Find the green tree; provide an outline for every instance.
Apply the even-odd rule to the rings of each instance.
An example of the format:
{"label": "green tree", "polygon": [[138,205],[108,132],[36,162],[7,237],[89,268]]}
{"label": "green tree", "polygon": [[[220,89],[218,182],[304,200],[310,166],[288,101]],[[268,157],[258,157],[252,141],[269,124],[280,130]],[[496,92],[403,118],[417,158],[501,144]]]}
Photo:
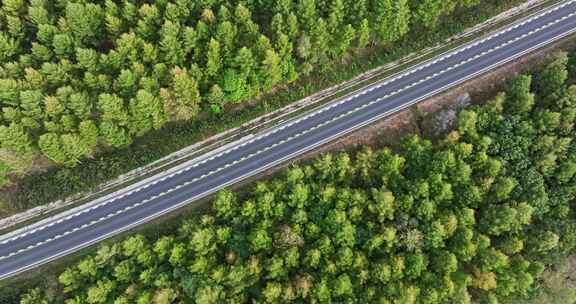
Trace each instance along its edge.
{"label": "green tree", "polygon": [[537,93],[544,98],[559,91],[567,80],[568,76],[567,63],[568,65],[568,56],[566,52],[555,53],[543,69],[537,73],[534,82],[534,86]]}
{"label": "green tree", "polygon": [[0,141],[2,148],[10,151],[25,158],[30,156],[33,152],[32,145],[32,141],[28,133],[21,124],[13,122],[6,126],[0,126]]}
{"label": "green tree", "polygon": [[124,100],[120,97],[116,95],[112,94],[101,94],[98,99],[98,108],[101,113],[101,120],[105,121],[118,123],[120,125],[126,125],[128,121],[129,116],[124,104]]}
{"label": "green tree", "polygon": [[17,15],[23,11],[25,7],[25,2],[21,0],[3,0],[2,2],[3,6],[3,10],[11,14],[16,15]]}
{"label": "green tree", "polygon": [[[407,33],[409,22],[410,12],[407,0],[378,0],[374,2],[373,13],[373,20],[372,24],[376,26],[376,32],[379,42],[383,44],[387,44],[396,41]],[[423,1],[426,3],[431,1]]]}
{"label": "green tree", "polygon": [[357,46],[359,48],[363,48],[367,46],[369,42],[370,38],[370,28],[368,19],[363,19],[358,30],[358,32],[357,37],[358,35]]}
{"label": "green tree", "polygon": [[65,286],[64,287],[64,291],[67,292],[71,292],[83,286],[82,282],[84,281],[80,278],[80,273],[74,268],[68,268],[60,274],[58,278],[59,283],[60,283]]}
{"label": "green tree", "polygon": [[228,21],[225,21],[217,25],[215,37],[216,41],[220,42],[222,47],[222,56],[225,57],[232,52],[235,48],[235,44],[237,32],[237,29],[235,25]]}
{"label": "green tree", "polygon": [[109,296],[113,290],[114,286],[113,282],[109,280],[98,280],[95,286],[90,287],[87,292],[86,303],[105,303],[109,297]]}
{"label": "green tree", "polygon": [[23,114],[33,119],[41,119],[43,115],[41,107],[41,104],[44,96],[41,91],[37,90],[26,90],[20,92],[20,105]]}
{"label": "green tree", "polygon": [[298,0],[296,8],[297,14],[305,31],[307,32],[311,31],[314,27],[317,19],[316,4],[315,0]]}
{"label": "green tree", "polygon": [[346,52],[350,46],[350,45],[352,41],[355,37],[356,32],[352,25],[349,24],[344,27],[344,31],[335,38],[335,44],[331,49],[332,57],[336,57],[340,56]]}
{"label": "green tree", "polygon": [[559,241],[560,237],[552,231],[541,231],[537,233],[532,237],[531,237],[527,245],[529,250],[536,253],[543,253],[551,250],[558,246]]}
{"label": "green tree", "polygon": [[49,304],[49,303],[42,291],[38,288],[34,288],[22,296],[21,301],[20,299],[20,304]]}
{"label": "green tree", "polygon": [[84,43],[96,46],[99,41],[102,32],[99,30],[102,24],[102,16],[103,12],[101,7],[99,5],[91,3],[84,4],[78,3],[66,3],[65,14],[66,22],[74,36],[75,40],[80,44]]}
{"label": "green tree", "polygon": [[498,236],[507,232],[515,232],[523,228],[521,227],[529,223],[531,218],[532,210],[531,206],[526,206],[529,210],[518,209],[507,206],[496,206],[484,212],[482,217],[479,223],[482,230],[488,234]]}
{"label": "green tree", "polygon": [[238,213],[238,208],[235,195],[229,191],[222,191],[218,193],[218,194],[214,203],[214,208],[218,216],[224,219],[232,219]]}
{"label": "green tree", "polygon": [[530,111],[534,105],[534,94],[530,92],[530,88],[532,80],[531,76],[522,75],[512,80],[509,88],[507,94],[506,102],[508,111],[514,114],[521,114],[526,113]]}
{"label": "green tree", "polygon": [[264,90],[268,91],[275,85],[279,83],[282,79],[282,75],[281,60],[277,53],[272,50],[267,50],[265,58],[262,62],[260,69],[260,74],[261,82],[263,85]]}
{"label": "green tree", "polygon": [[170,118],[174,120],[182,120],[189,119],[195,116],[199,110],[200,96],[197,82],[189,74],[186,69],[174,68],[172,71],[172,81],[171,85],[172,93],[165,91],[161,95],[163,98],[165,112],[168,113]]}
{"label": "green tree", "polygon": [[493,191],[494,199],[498,201],[503,201],[509,198],[510,193],[511,193],[515,186],[516,186],[517,182],[512,178],[503,177],[503,178],[498,179],[494,185],[493,186]]}
{"label": "green tree", "polygon": [[338,277],[334,283],[334,294],[337,296],[341,296],[352,295],[354,291],[350,277],[346,274],[343,274]]}
{"label": "green tree", "polygon": [[19,46],[16,40],[10,37],[4,33],[0,33],[0,60],[2,60],[2,62],[7,62],[11,60],[18,52]]}
{"label": "green tree", "polygon": [[220,42],[214,39],[210,39],[207,47],[208,47],[206,54],[206,63],[205,74],[210,77],[216,76],[222,67],[221,47]]}
{"label": "green tree", "polygon": [[434,28],[437,26],[439,17],[445,12],[451,9],[452,4],[451,1],[435,0],[425,0],[421,1],[418,1],[415,8],[414,15],[415,19],[414,22],[423,26],[427,28]]}
{"label": "green tree", "polygon": [[87,145],[79,135],[75,134],[63,134],[60,139],[62,144],[62,149],[63,149],[67,159],[66,164],[72,166],[78,164],[83,157],[89,156],[92,151],[90,146]]}
{"label": "green tree", "polygon": [[158,129],[163,126],[167,119],[164,114],[162,106],[159,99],[150,93],[144,90],[139,90],[136,95],[136,98],[131,99],[128,108],[130,117],[129,128],[132,134],[136,134],[138,136],[142,135],[152,129]]}
{"label": "green tree", "polygon": [[99,124],[100,133],[106,143],[114,147],[123,147],[128,145],[132,143],[132,139],[128,133],[126,129],[120,126],[116,123],[108,121],[104,121]]}
{"label": "green tree", "polygon": [[246,99],[249,95],[247,81],[247,79],[233,69],[227,69],[224,73],[222,81],[222,86],[224,93],[224,99],[228,102],[234,103],[238,103]]}
{"label": "green tree", "polygon": [[315,63],[318,62],[322,63],[326,63],[326,54],[329,49],[329,44],[330,38],[328,30],[326,21],[322,18],[318,18],[314,26],[310,31],[310,35],[312,39],[311,59],[311,63]]}
{"label": "green tree", "polygon": [[[0,79],[0,101],[5,104],[15,106],[19,104],[19,98],[22,84],[14,79]],[[0,44],[1,42],[1,37],[2,33],[0,33]]]}
{"label": "green tree", "polygon": [[225,96],[223,91],[219,85],[217,84],[216,84],[211,87],[208,95],[206,99],[211,104],[218,107],[219,110],[222,104],[224,104]]}
{"label": "green tree", "polygon": [[87,120],[81,122],[78,127],[80,136],[84,146],[89,147],[87,148],[92,152],[97,145],[99,140],[99,130],[95,122],[91,120]]}
{"label": "green tree", "polygon": [[63,57],[67,57],[72,55],[74,51],[74,41],[71,35],[65,34],[55,34],[52,41],[52,46],[56,55]]}

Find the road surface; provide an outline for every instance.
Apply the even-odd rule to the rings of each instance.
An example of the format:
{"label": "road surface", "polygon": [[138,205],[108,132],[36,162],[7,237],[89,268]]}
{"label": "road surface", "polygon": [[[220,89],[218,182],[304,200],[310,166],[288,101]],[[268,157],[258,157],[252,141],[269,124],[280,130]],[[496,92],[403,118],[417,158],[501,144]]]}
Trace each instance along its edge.
{"label": "road surface", "polygon": [[505,29],[458,48],[395,76],[368,87],[279,126],[230,145],[221,151],[169,174],[160,175],[141,186],[126,193],[120,193],[110,200],[103,201],[83,211],[60,217],[27,231],[8,237],[0,238],[0,279],[4,279],[56,259],[155,218],[204,197],[232,184],[300,155],[332,140],[457,85],[568,35],[576,31],[576,0],[562,2],[563,3],[525,19]]}

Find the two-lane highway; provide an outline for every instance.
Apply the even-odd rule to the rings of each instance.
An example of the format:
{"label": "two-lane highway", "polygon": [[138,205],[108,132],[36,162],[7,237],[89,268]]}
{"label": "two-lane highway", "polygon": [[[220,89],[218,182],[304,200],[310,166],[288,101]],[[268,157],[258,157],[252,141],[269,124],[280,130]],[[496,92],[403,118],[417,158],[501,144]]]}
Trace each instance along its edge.
{"label": "two-lane highway", "polygon": [[286,161],[332,140],[459,84],[568,35],[576,31],[576,0],[571,0],[534,15],[505,29],[463,46],[389,79],[363,89],[303,116],[229,146],[226,150],[208,158],[195,162],[169,175],[159,176],[141,187],[110,200],[99,203],[83,211],[56,218],[38,227],[0,240],[0,279],[7,278],[90,245],[183,206],[248,177]]}

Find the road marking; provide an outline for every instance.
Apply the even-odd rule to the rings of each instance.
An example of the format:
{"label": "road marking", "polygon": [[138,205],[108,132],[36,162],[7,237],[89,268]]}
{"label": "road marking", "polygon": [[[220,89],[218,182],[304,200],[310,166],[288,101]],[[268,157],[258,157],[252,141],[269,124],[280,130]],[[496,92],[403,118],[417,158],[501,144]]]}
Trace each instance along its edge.
{"label": "road marking", "polygon": [[[319,127],[353,113],[375,103],[404,91],[423,82],[437,77],[442,74],[503,47],[504,46],[533,34],[570,17],[576,13],[572,13],[536,29],[517,37],[489,50],[461,62],[457,64],[404,87],[400,89],[347,112],[332,119],[328,122],[317,125],[303,132],[289,137],[287,141],[292,140],[316,129]],[[378,88],[430,66],[471,48],[520,26],[554,11],[576,1],[572,0],[554,8],[525,20],[517,24],[513,27],[498,32],[462,48],[453,51],[434,60],[382,83],[369,87],[373,89]],[[281,127],[252,139],[250,141],[234,147],[229,150],[221,152],[217,155],[219,157],[255,141],[261,139],[277,132],[287,127],[309,118],[357,97],[366,94],[367,90],[364,91],[302,117]],[[121,198],[142,190],[139,188],[87,209],[75,214],[67,216],[64,220],[67,220],[93,210]],[[58,221],[45,225],[1,242],[2,245],[21,238],[52,226],[56,223],[61,223],[64,219],[59,219]],[[240,159],[240,161],[235,160],[232,164],[233,165],[262,153],[275,145],[265,148]],[[228,164],[194,179],[193,182],[200,180],[223,170]],[[147,202],[174,191],[175,187],[155,196],[151,197]],[[209,160],[213,160],[216,156],[214,156],[209,159],[205,159],[187,168],[188,169],[205,163]],[[166,180],[167,176],[161,179],[154,181],[153,184]],[[171,174],[171,178],[177,174]],[[0,256],[0,261],[4,258]]]}

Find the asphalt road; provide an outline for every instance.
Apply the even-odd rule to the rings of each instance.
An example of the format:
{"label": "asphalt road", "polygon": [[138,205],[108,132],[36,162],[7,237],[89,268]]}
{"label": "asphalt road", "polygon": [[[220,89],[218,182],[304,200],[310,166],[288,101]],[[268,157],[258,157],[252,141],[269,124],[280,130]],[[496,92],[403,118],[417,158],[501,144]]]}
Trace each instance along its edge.
{"label": "asphalt road", "polygon": [[139,188],[114,200],[100,203],[83,212],[54,219],[43,225],[23,233],[0,239],[0,279],[5,279],[73,252],[183,206],[241,180],[256,174],[359,128],[454,86],[570,34],[576,30],[576,1],[572,0],[520,22],[504,30],[463,46],[389,79],[363,89],[301,117],[232,145],[225,150],[167,176],[162,176]]}

